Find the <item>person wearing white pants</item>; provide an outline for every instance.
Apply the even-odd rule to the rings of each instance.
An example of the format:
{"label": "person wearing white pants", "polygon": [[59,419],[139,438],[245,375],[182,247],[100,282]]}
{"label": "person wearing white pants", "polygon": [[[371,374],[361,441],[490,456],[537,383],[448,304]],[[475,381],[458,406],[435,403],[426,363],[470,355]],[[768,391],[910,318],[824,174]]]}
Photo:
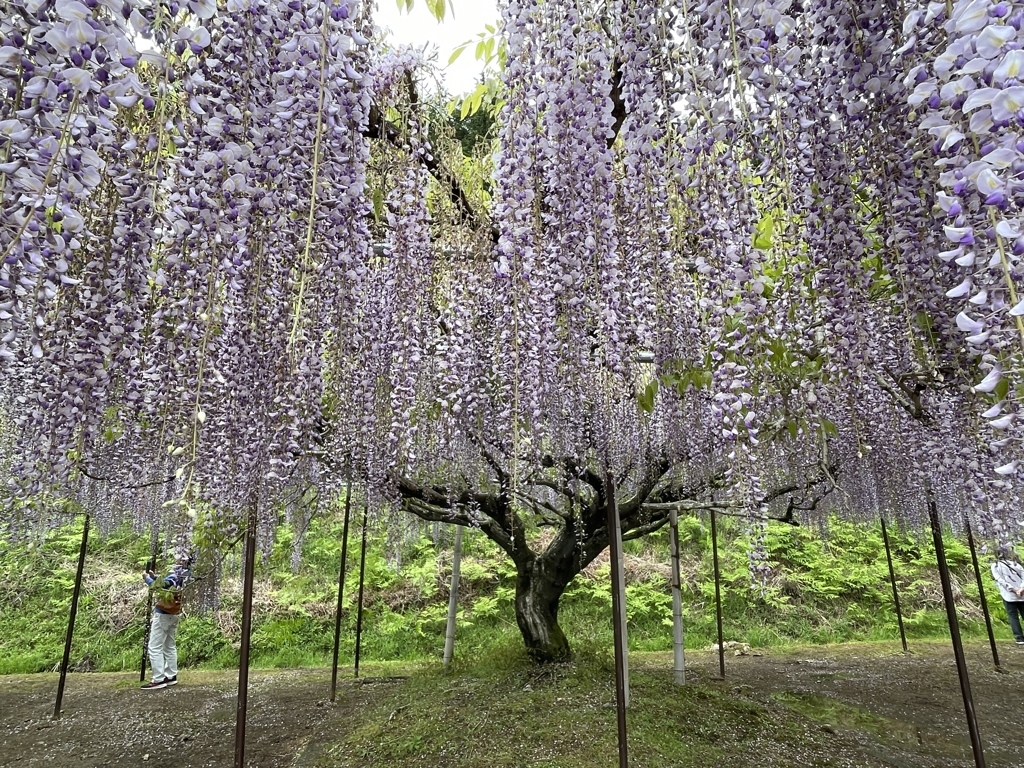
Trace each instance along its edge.
{"label": "person wearing white pants", "polygon": [[182,604],[182,590],[188,577],[187,565],[184,560],[179,558],[170,573],[162,579],[152,571],[147,571],[142,575],[145,582],[156,593],[158,598],[155,604],[147,650],[152,670],[152,680],[140,687],[144,690],[154,690],[176,685],[178,668],[177,658],[176,635],[181,616]]}
{"label": "person wearing white pants", "polygon": [[[177,659],[176,634],[181,614],[160,613],[156,611],[153,616],[148,646],[148,652],[152,669],[152,681],[146,688],[166,687],[177,683]],[[158,685],[162,681],[164,685]]]}

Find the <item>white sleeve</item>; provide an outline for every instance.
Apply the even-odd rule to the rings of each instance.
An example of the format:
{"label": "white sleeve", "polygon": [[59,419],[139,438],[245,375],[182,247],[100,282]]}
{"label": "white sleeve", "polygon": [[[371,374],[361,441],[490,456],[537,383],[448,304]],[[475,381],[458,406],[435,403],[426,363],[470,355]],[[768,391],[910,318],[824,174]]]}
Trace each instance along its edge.
{"label": "white sleeve", "polygon": [[1011,577],[1010,568],[1000,561],[991,565],[991,570],[993,578],[998,586],[1003,590],[1009,591],[1017,588],[1018,586]]}
{"label": "white sleeve", "polygon": [[1008,567],[1010,580],[1013,582],[1012,589],[1019,589],[1024,587],[1024,567],[1018,564],[1014,564]]}

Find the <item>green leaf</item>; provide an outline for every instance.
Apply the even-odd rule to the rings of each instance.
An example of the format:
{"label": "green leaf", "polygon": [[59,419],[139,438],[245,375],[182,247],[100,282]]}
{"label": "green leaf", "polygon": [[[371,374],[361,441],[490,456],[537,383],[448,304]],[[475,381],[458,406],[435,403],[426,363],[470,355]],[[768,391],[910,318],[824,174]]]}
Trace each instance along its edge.
{"label": "green leaf", "polygon": [[772,246],[772,237],[774,229],[774,220],[771,214],[766,214],[758,223],[753,243],[754,248],[762,250],[769,250]]}
{"label": "green leaf", "polygon": [[448,63],[451,64],[455,62],[461,55],[465,50],[465,49],[468,44],[469,43],[458,46],[453,52],[449,58]]}
{"label": "green leaf", "polygon": [[649,383],[642,394],[638,395],[638,403],[643,410],[648,413],[652,413],[654,409],[655,398],[659,387],[659,381],[656,379]]}
{"label": "green leaf", "polygon": [[372,199],[374,215],[376,221],[379,222],[382,216],[383,212],[384,197],[383,190],[379,187],[372,192]]}
{"label": "green leaf", "polygon": [[[443,21],[445,16],[446,8],[446,0],[426,0],[428,9],[435,18],[439,21]],[[409,0],[410,7],[413,0]]]}
{"label": "green leaf", "polygon": [[488,95],[488,88],[486,84],[481,84],[476,87],[473,93],[464,99],[461,106],[460,113],[462,119],[479,111],[484,96]]}
{"label": "green leaf", "polygon": [[994,390],[994,393],[996,397],[996,403],[1003,400],[1008,396],[1010,382],[1008,378],[1002,378],[997,384]]}

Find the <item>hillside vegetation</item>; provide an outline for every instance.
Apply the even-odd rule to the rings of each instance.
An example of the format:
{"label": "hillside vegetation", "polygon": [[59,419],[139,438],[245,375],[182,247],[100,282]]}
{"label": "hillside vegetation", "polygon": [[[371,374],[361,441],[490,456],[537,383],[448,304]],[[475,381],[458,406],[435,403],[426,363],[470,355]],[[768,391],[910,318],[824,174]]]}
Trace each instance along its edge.
{"label": "hillside vegetation", "polygon": [[[827,531],[772,523],[767,544],[774,570],[766,591],[751,589],[742,521],[725,519],[720,533],[725,638],[762,647],[796,642],[831,643],[853,640],[899,640],[880,528],[832,520]],[[258,562],[253,637],[253,665],[268,667],[320,666],[331,662],[341,532],[340,518],[315,519],[301,537],[301,558],[295,558],[294,531],[283,526],[269,556]],[[361,658],[368,661],[432,659],[441,656],[451,568],[451,530],[425,527],[407,535],[404,545],[388,544],[384,532],[369,530]],[[0,540],[0,674],[47,671],[59,665],[71,598],[82,519],[48,535],[40,545]],[[139,667],[147,597],[138,575],[149,556],[147,539],[127,529],[90,541],[71,663],[79,671],[115,671]],[[456,655],[464,659],[496,652],[518,652],[522,645],[512,610],[515,571],[505,556],[481,534],[465,536]],[[671,650],[671,603],[667,530],[638,541],[627,542],[625,559],[630,648],[637,651]],[[225,668],[237,664],[241,597],[238,551],[226,557],[217,610],[204,610],[194,599],[179,633],[179,651],[185,667]],[[947,634],[930,541],[895,530],[891,534],[907,631],[911,638],[938,638]],[[680,520],[686,644],[691,648],[705,648],[716,640],[710,534],[705,518]],[[611,647],[609,568],[606,553],[570,585],[561,607],[561,622],[575,650],[602,653]],[[977,636],[985,632],[968,547],[947,534],[947,549],[964,633]],[[341,658],[350,665],[354,653],[360,531],[350,532]],[[998,636],[1010,638],[997,593],[986,573],[985,582]]]}

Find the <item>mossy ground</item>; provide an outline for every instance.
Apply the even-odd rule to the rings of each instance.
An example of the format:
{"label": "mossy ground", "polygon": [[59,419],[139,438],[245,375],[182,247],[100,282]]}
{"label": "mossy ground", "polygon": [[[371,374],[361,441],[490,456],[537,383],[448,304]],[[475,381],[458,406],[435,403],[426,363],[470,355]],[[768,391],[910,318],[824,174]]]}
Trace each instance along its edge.
{"label": "mossy ground", "polygon": [[[762,656],[727,657],[727,679],[717,679],[717,657],[709,652],[688,653],[688,682],[683,688],[672,684],[670,654],[634,654],[631,663],[632,705],[628,715],[630,764],[634,768],[971,768],[973,760],[949,643],[915,643],[910,654],[897,653],[898,642],[771,648]],[[253,670],[249,695],[247,765],[263,768],[346,768],[435,766],[441,768],[611,768],[618,765],[612,666],[607,656],[582,657],[572,664],[537,668],[517,656],[464,660],[446,672],[437,665],[369,664],[357,682],[343,669],[337,702],[328,702],[330,670]],[[62,719],[51,721],[56,675],[0,676],[0,764],[25,768],[89,768],[93,766],[198,767],[232,764],[236,678],[230,671],[183,670],[179,687],[153,692],[138,691],[136,675],[109,673],[70,676]],[[1019,739],[1021,690],[1024,686],[1024,653],[1011,645],[1002,647],[1004,672],[994,671],[986,643],[971,642],[967,651],[976,706],[989,768],[1021,768],[1024,748]]]}

